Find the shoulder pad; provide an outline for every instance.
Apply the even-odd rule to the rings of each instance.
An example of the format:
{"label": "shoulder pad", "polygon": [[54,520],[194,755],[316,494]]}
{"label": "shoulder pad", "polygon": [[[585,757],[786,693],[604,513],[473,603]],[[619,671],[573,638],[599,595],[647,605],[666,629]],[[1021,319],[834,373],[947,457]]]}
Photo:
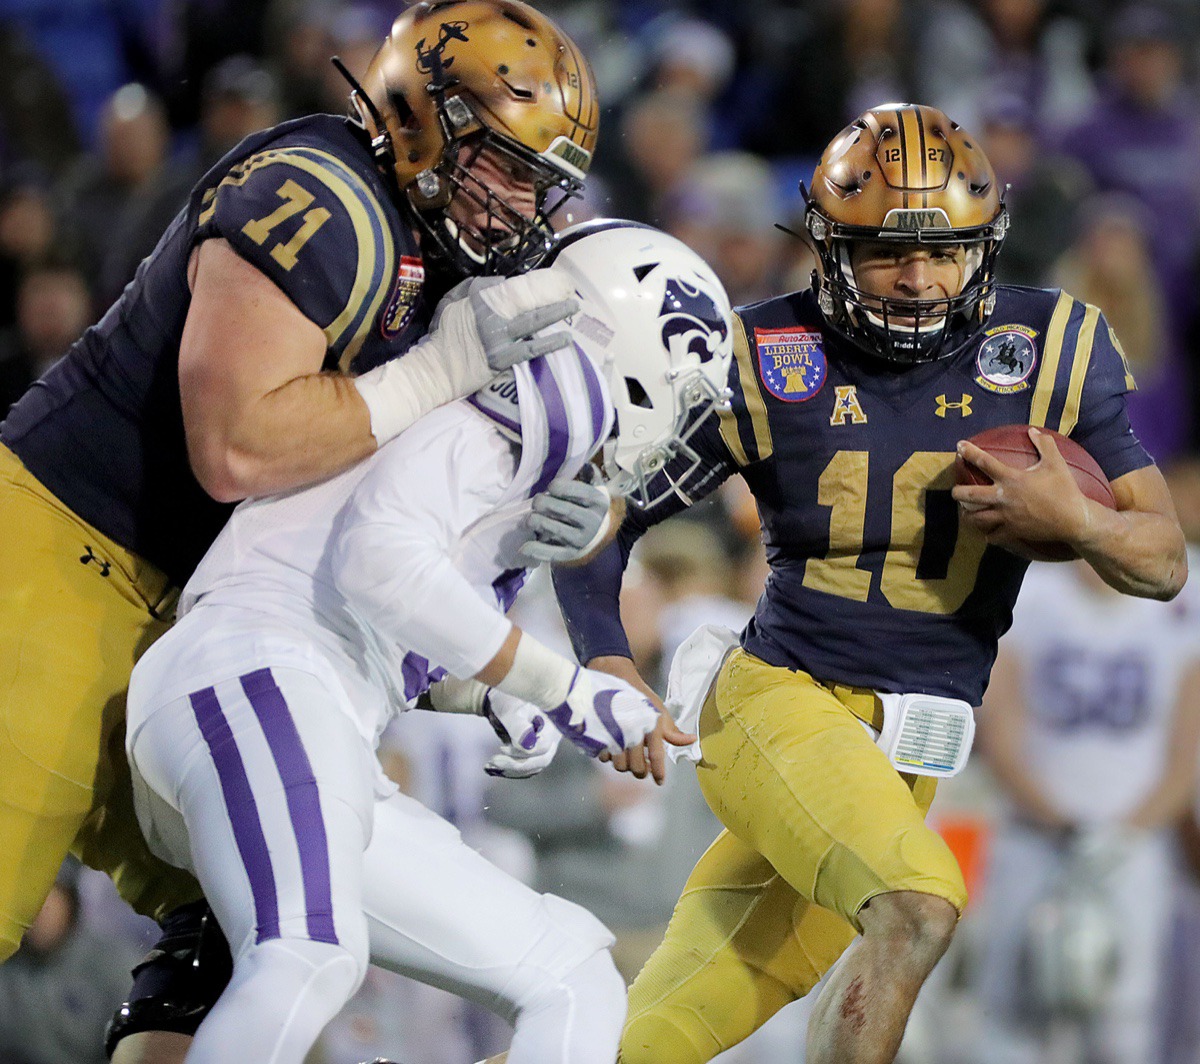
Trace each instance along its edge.
{"label": "shoulder pad", "polygon": [[263,151],[237,164],[202,197],[196,238],[223,237],[239,254],[276,283],[308,318],[323,328],[329,348],[338,353],[369,330],[395,272],[395,249],[388,212],[364,177],[330,150],[307,146],[287,146]]}

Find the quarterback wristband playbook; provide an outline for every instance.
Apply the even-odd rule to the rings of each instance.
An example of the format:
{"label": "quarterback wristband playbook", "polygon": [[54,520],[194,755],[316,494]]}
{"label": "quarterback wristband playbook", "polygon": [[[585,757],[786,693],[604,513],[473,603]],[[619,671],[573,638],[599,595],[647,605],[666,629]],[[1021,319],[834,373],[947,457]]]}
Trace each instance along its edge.
{"label": "quarterback wristband playbook", "polygon": [[[972,746],[975,730],[974,711],[964,700],[924,694],[881,694],[879,696],[883,707],[883,729],[875,741],[901,773],[946,778],[956,775],[965,765]],[[864,724],[870,734],[875,735],[875,730]]]}

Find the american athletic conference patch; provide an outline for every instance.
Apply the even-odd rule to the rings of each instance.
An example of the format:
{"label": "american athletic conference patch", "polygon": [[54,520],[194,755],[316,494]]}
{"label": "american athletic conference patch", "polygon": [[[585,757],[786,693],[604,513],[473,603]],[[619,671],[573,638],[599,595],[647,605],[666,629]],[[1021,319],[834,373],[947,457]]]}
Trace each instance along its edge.
{"label": "american athletic conference patch", "polygon": [[395,288],[380,320],[380,330],[385,339],[392,339],[399,335],[407,324],[412,314],[413,308],[421,292],[425,277],[425,270],[422,258],[414,256],[401,256]]}
{"label": "american athletic conference patch", "polygon": [[771,394],[784,401],[797,402],[808,400],[821,391],[827,376],[827,364],[822,335],[819,331],[796,327],[777,329],[754,329],[761,380]]}
{"label": "american athletic conference patch", "polygon": [[1008,324],[988,330],[977,354],[977,370],[976,383],[988,391],[1000,394],[1013,394],[1030,388],[1030,378],[1037,363],[1037,349],[1035,343],[1037,331],[1021,324]]}

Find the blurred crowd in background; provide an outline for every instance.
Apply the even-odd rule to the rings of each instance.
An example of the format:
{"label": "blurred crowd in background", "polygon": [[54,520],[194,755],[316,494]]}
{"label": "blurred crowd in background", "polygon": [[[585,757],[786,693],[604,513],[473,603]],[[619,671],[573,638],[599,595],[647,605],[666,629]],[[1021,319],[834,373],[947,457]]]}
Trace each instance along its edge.
{"label": "blurred crowd in background", "polygon": [[[1013,226],[998,263],[1001,281],[1062,288],[1100,307],[1118,334],[1140,387],[1129,399],[1134,428],[1169,475],[1189,539],[1200,540],[1200,19],[1197,0],[1134,4],[1106,0],[533,0],[573,36],[594,64],[604,109],[594,175],[564,219],[616,214],[661,226],[710,260],[737,305],[806,286],[815,262],[805,243],[775,226],[803,232],[800,188],[825,143],[861,110],[891,99],[938,105],[980,139],[1007,190]],[[1200,702],[1200,591],[1149,615],[1125,608],[1066,566],[1033,575],[1078,611],[1061,619],[1059,634],[1105,619],[1100,641],[1123,666],[1088,666],[1086,652],[1021,637],[1021,612],[988,707],[1004,728],[982,728],[981,757],[939,797],[934,814],[961,859],[978,902],[913,1018],[904,1059],[925,1064],[1088,1062],[1099,1064],[1196,1064],[1200,1035],[1200,897],[1194,817]],[[115,300],[203,173],[246,134],[312,111],[345,112],[347,85],[327,61],[335,53],[360,74],[397,13],[397,0],[1,0],[0,38],[0,412]],[[509,871],[589,906],[618,933],[617,961],[630,978],[658,939],[693,861],[719,830],[684,764],[661,789],[613,773],[567,750],[535,781],[490,783],[480,769],[494,738],[485,722],[409,713],[388,736],[383,755],[394,776]],[[103,1061],[99,1032],[154,928],[127,913],[100,877],[68,867],[21,953],[0,971],[0,1059],[9,1064]],[[626,588],[625,615],[639,663],[662,691],[672,650],[701,622],[742,626],[766,574],[753,502],[736,485],[641,543]],[[504,1026],[447,996],[374,971],[353,1005],[327,1031],[320,1061],[347,1064],[381,1054],[404,1062],[465,1064],[505,1045]],[[795,1064],[803,1059],[803,1002],[727,1057],[731,1064]],[[1095,993],[1063,994],[1055,960],[1018,947],[1035,925],[1079,939],[1075,957]],[[523,624],[547,641],[564,639],[546,580],[539,576],[518,606]],[[1038,753],[1064,745],[1094,767],[1073,778]],[[1137,779],[1114,805],[1105,781]],[[1151,653],[1121,640],[1158,631]],[[1006,910],[1014,867],[1026,889]]]}

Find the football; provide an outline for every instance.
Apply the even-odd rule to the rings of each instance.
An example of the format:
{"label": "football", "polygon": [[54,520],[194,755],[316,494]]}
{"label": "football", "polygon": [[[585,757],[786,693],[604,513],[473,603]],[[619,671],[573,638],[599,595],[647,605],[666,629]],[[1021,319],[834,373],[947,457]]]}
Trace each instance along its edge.
{"label": "football", "polygon": [[[1108,481],[1097,463],[1083,447],[1066,436],[1049,429],[1040,429],[1051,436],[1071,471],[1076,483],[1085,496],[1110,508],[1115,508],[1115,500]],[[1012,467],[1023,469],[1036,464],[1040,457],[1028,433],[1028,424],[1011,424],[988,429],[970,438],[971,443]],[[1042,561],[1066,561],[1078,557],[1074,549],[1065,543],[1024,541],[1017,551],[1022,557]],[[955,462],[956,481],[960,484],[986,485],[992,482],[988,476],[959,456]]]}

